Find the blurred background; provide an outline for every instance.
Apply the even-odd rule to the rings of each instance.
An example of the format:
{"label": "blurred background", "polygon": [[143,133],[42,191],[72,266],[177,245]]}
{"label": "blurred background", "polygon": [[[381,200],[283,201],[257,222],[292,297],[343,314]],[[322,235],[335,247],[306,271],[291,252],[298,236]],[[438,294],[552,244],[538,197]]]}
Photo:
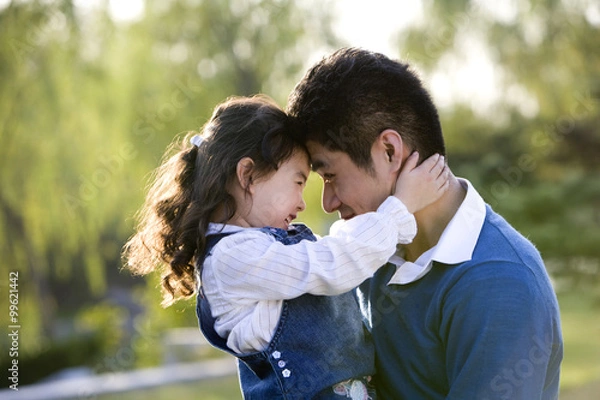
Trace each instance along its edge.
{"label": "blurred background", "polygon": [[[424,0],[411,2],[328,0],[248,0],[0,1],[0,274],[1,368],[3,396],[11,394],[11,365],[18,359],[18,389],[26,399],[26,386],[66,379],[113,376],[97,389],[81,389],[77,397],[109,399],[117,376],[132,384],[145,380],[134,371],[153,371],[164,378],[135,391],[131,385],[113,398],[172,398],[177,395],[206,399],[240,398],[232,367],[204,379],[187,376],[184,367],[210,374],[223,357],[203,343],[197,328],[194,300],[161,309],[158,276],[138,278],[121,269],[120,249],[134,230],[134,214],[142,203],[147,180],[173,138],[201,128],[217,103],[232,95],[269,94],[284,108],[288,94],[310,65],[343,45],[361,46],[412,63],[431,92],[441,114],[451,169],[474,184],[489,204],[536,244],[554,281],[561,308],[566,348],[562,376],[562,398],[589,398],[600,389],[600,6],[596,0],[460,0]],[[312,175],[305,196],[309,207],[299,218],[324,235],[335,216],[323,214],[320,204],[321,182]]]}

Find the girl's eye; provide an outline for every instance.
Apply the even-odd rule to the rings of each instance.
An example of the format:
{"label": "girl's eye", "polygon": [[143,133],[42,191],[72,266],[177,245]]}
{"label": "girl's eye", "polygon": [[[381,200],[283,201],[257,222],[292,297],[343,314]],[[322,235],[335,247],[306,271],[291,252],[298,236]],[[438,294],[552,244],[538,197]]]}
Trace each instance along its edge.
{"label": "girl's eye", "polygon": [[334,176],[335,175],[327,173],[323,175],[324,184],[325,183],[331,183],[332,179],[333,181]]}

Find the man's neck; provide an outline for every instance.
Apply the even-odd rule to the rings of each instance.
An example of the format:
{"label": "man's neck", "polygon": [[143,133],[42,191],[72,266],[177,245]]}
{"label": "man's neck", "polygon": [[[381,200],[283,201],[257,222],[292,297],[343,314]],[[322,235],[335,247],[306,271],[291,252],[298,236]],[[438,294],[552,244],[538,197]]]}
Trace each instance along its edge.
{"label": "man's neck", "polygon": [[423,253],[437,244],[444,230],[456,213],[463,201],[466,195],[466,190],[456,178],[452,175],[449,190],[439,200],[414,214],[418,226],[417,234],[411,243],[404,246],[405,253],[404,257],[406,261],[414,262]]}

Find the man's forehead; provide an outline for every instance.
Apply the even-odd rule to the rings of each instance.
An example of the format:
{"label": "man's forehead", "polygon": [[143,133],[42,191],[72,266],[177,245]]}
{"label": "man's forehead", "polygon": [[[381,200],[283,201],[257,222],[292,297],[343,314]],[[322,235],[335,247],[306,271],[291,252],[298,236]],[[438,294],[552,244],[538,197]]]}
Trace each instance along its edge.
{"label": "man's forehead", "polygon": [[325,167],[328,165],[327,157],[325,153],[326,149],[320,143],[310,140],[305,144],[309,152],[310,158],[311,168],[314,172]]}
{"label": "man's forehead", "polygon": [[345,164],[349,157],[346,153],[338,150],[330,150],[318,143],[314,142],[308,142],[307,147],[310,153],[311,169],[315,172],[319,170],[335,168],[339,167],[340,163]]}

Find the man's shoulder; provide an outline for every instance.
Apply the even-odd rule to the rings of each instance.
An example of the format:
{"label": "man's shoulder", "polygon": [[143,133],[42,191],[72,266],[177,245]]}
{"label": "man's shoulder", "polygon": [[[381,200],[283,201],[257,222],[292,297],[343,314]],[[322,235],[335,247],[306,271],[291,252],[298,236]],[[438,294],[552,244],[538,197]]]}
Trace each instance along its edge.
{"label": "man's shoulder", "polygon": [[500,257],[501,259],[512,260],[516,262],[533,262],[538,263],[542,262],[540,255],[534,244],[515,228],[504,218],[496,212],[488,205],[486,205],[486,215],[479,239],[474,251],[474,258],[489,258]]}
{"label": "man's shoulder", "polygon": [[486,211],[486,217],[477,243],[474,249],[471,260],[448,269],[443,279],[450,287],[468,285],[478,282],[483,283],[493,281],[497,284],[501,282],[508,284],[521,284],[532,285],[537,287],[548,286],[549,280],[543,260],[539,252],[531,242],[514,228],[502,217],[487,206]]}

